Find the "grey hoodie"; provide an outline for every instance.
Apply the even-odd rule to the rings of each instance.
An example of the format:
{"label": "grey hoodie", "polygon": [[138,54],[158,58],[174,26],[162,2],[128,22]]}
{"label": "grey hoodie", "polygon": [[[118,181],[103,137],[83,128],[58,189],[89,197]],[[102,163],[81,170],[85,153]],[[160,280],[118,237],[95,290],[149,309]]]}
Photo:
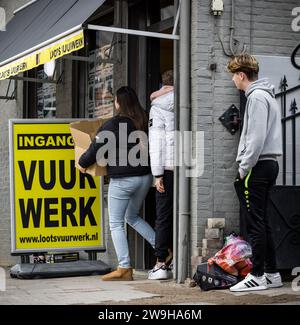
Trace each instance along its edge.
{"label": "grey hoodie", "polygon": [[242,178],[249,172],[251,168],[255,166],[258,160],[274,159],[282,154],[281,112],[275,99],[274,86],[270,84],[267,78],[262,78],[250,84],[245,93],[247,100],[244,118],[243,130],[240,139],[236,161],[239,162],[239,171]]}

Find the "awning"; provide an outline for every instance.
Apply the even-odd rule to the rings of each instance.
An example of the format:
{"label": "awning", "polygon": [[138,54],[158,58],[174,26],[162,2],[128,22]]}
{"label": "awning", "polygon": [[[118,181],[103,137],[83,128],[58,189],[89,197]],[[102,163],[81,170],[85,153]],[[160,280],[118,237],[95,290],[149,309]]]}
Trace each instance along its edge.
{"label": "awning", "polygon": [[6,27],[6,31],[0,32],[0,80],[6,79],[13,76],[70,53],[78,50],[84,47],[84,39],[82,26],[85,22],[106,0],[38,0],[16,12],[14,17],[9,22]]}

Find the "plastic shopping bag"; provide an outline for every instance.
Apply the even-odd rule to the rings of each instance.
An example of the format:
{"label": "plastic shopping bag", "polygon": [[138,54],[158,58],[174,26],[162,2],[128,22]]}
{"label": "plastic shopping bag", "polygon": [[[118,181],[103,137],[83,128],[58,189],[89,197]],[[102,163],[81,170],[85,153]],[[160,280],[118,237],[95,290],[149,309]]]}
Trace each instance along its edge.
{"label": "plastic shopping bag", "polygon": [[230,274],[237,276],[239,275],[244,276],[250,272],[252,268],[252,264],[249,259],[252,255],[251,245],[240,237],[234,234],[227,236],[224,247],[219,251],[211,258],[207,262],[212,265],[214,263],[220,266],[224,270]]}

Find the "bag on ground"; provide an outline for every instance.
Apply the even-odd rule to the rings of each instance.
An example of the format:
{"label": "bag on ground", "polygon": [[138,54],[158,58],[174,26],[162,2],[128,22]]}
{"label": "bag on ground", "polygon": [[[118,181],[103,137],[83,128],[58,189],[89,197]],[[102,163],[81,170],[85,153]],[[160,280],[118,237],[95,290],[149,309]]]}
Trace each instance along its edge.
{"label": "bag on ground", "polygon": [[252,256],[252,250],[250,244],[235,234],[230,234],[226,239],[224,247],[208,260],[208,264],[212,265],[216,264],[224,270],[230,274],[236,276],[241,276],[245,277],[252,269],[252,264],[249,258]]}
{"label": "bag on ground", "polygon": [[237,277],[229,274],[217,265],[216,264],[210,265],[207,263],[202,263],[198,265],[193,278],[194,280],[199,286],[203,291],[222,289],[226,289],[236,284],[238,281]]}

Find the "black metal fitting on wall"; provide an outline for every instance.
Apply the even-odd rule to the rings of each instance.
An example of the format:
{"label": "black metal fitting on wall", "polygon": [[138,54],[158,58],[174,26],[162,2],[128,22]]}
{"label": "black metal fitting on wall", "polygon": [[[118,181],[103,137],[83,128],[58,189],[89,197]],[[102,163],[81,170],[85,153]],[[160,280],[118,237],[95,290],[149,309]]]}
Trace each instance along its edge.
{"label": "black metal fitting on wall", "polygon": [[225,128],[233,135],[239,130],[239,127],[241,122],[239,109],[233,104],[222,114],[222,115],[219,119]]}

